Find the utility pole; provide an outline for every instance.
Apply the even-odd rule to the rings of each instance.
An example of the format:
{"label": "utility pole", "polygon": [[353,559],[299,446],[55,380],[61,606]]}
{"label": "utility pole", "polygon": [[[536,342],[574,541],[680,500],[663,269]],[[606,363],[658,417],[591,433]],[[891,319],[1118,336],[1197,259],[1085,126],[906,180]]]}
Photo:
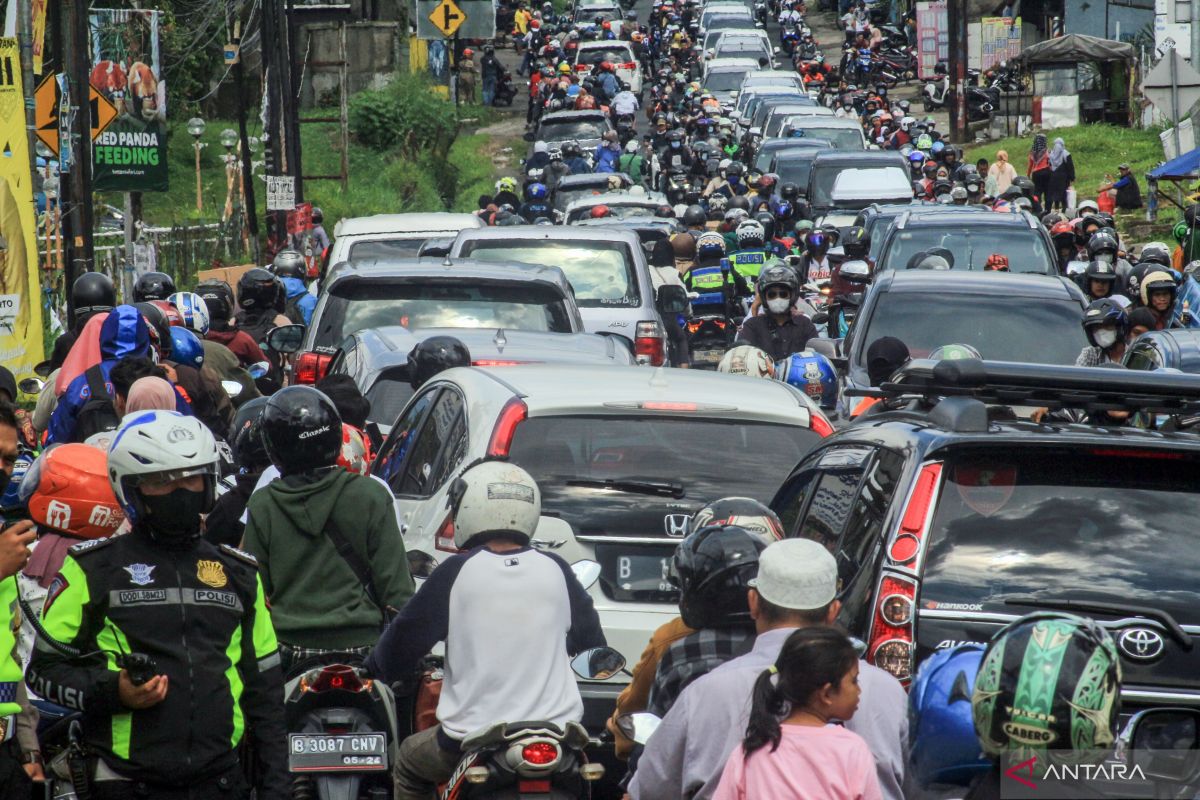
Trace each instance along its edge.
{"label": "utility pole", "polygon": [[240,9],[235,9],[235,32],[232,39],[237,48],[237,55],[232,67],[234,81],[242,166],[242,180],[246,223],[252,243],[250,255],[257,264],[259,249],[257,213],[255,200],[252,164],[252,154],[250,150],[247,123],[247,104],[245,79],[241,49],[240,51],[242,23]]}
{"label": "utility pole", "polygon": [[61,142],[60,147],[71,149],[70,169],[67,183],[70,201],[63,216],[64,231],[67,242],[67,257],[64,264],[64,289],[67,297],[68,319],[73,320],[74,308],[70,290],[77,276],[94,268],[91,129],[89,84],[90,76],[88,37],[87,0],[65,0],[61,3],[64,47],[60,52],[69,89],[70,112],[69,141]]}
{"label": "utility pole", "polygon": [[[295,179],[296,203],[302,199],[300,174],[296,101],[292,93],[292,63],[289,33],[289,21],[284,9],[284,0],[262,0],[262,46],[266,59],[267,80],[265,89],[268,106],[267,130],[268,134],[267,165],[268,175],[292,175]],[[268,212],[268,238],[281,246],[287,235],[286,212]]]}
{"label": "utility pole", "polygon": [[32,10],[30,0],[17,0],[17,28],[21,67],[23,96],[25,100],[25,114],[27,133],[27,144],[31,171],[35,170],[36,166],[35,104],[34,95],[32,24]]}
{"label": "utility pole", "polygon": [[949,59],[948,68],[951,84],[954,94],[949,110],[953,141],[961,144],[966,142],[968,137],[966,103],[967,43],[967,16],[965,3],[958,0],[949,0],[946,4],[949,47]]}

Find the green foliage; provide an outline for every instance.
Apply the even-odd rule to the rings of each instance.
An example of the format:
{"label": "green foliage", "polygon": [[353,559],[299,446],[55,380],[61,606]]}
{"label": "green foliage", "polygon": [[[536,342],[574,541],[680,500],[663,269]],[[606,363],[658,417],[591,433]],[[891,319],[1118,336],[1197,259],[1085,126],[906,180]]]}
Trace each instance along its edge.
{"label": "green foliage", "polygon": [[380,90],[360,92],[350,100],[349,119],[351,134],[357,142],[379,151],[398,149],[401,156],[410,158],[426,148],[446,152],[453,140],[457,125],[455,108],[434,92],[432,85],[424,76],[409,74],[396,74],[388,86]]}

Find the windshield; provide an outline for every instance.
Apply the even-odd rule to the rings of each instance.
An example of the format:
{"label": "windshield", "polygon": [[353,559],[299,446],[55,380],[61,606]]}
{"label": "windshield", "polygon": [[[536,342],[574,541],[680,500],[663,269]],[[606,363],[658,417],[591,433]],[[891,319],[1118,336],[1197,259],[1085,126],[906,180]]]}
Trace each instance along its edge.
{"label": "windshield", "polygon": [[741,71],[717,71],[709,73],[704,82],[704,88],[712,92],[728,92],[738,90],[745,72]]}
{"label": "windshield", "polygon": [[1055,261],[1049,247],[1038,233],[1025,225],[983,226],[972,226],[967,215],[960,223],[913,227],[894,232],[880,263],[880,269],[905,269],[914,254],[936,247],[947,248],[953,255],[953,270],[982,271],[989,255],[996,253],[1008,256],[1010,271],[1046,274],[1055,274]]}
{"label": "windshield", "polygon": [[604,61],[608,61],[616,63],[626,63],[634,60],[628,47],[615,47],[591,48],[578,52],[577,63],[594,65]]}
{"label": "windshield", "polygon": [[1200,514],[1200,463],[1186,454],[1078,448],[1067,451],[1012,447],[955,453],[944,466],[945,481],[929,535],[930,540],[920,604],[964,604],[993,612],[1024,613],[1003,602],[1006,598],[1031,595],[1044,599],[1074,599],[1150,605],[1167,611],[1181,622],[1195,620],[1200,606],[1200,556],[1191,533]]}
{"label": "windshield", "polygon": [[716,45],[714,57],[732,56],[741,57],[746,54],[756,57],[760,55],[769,58],[771,54],[771,48],[760,39],[745,37],[731,38],[726,36]]}
{"label": "windshield", "polygon": [[[606,205],[610,212],[608,218],[622,220],[638,218],[654,217],[658,206],[654,205],[640,205],[636,204],[616,205],[610,203]],[[590,217],[591,207],[574,210],[567,221],[572,222]]]}
{"label": "windshield", "polygon": [[819,123],[814,124],[812,115],[798,115],[787,117],[773,117],[768,123],[775,131],[764,131],[765,136],[781,136],[787,126],[793,126],[795,130],[790,135],[794,138],[814,138],[829,141],[836,150],[866,150],[861,131],[855,127],[821,127]]}
{"label": "windshield", "polygon": [[807,187],[812,165],[816,155],[823,151],[814,149],[810,151],[812,155],[805,157],[794,157],[782,158],[777,161],[775,167],[772,171],[777,174],[779,183],[794,183],[799,187]]}
{"label": "windshield", "polygon": [[466,241],[460,255],[487,261],[515,261],[556,266],[562,270],[573,287],[577,303],[581,307],[639,306],[641,299],[635,275],[632,256],[624,243],[599,240],[575,241],[560,241],[548,240],[523,242],[509,239]]}
{"label": "windshield", "polygon": [[868,257],[871,263],[878,263],[879,255],[882,249],[882,245],[893,222],[902,212],[880,213],[873,216],[864,226],[870,242]]}
{"label": "windshield", "polygon": [[767,86],[776,87],[789,87],[804,88],[800,79],[791,75],[781,75],[773,76],[756,76],[747,80],[746,90],[756,89]]}
{"label": "windshield", "polygon": [[599,139],[608,128],[601,119],[587,119],[565,120],[557,121],[553,120],[543,121],[539,127],[537,139],[548,142],[564,142],[570,140],[576,140]]}
{"label": "windshield", "polygon": [[[814,207],[830,208],[835,205],[832,196],[833,190],[839,176],[848,169],[855,168],[854,165],[830,163],[817,166],[810,177],[809,198]],[[881,166],[875,167],[860,166],[856,168],[861,172],[869,170],[899,169],[893,165]],[[839,146],[835,143],[835,150]]]}
{"label": "windshield", "polygon": [[895,336],[907,345],[913,358],[923,358],[940,346],[957,343],[973,346],[987,360],[1073,365],[1082,348],[1088,344],[1081,324],[1082,308],[1078,302],[1068,299],[1058,300],[1038,297],[975,294],[933,295],[905,292],[890,292],[880,297],[864,331],[853,333],[856,347],[861,340],[863,346],[857,357],[864,360],[867,345],[884,336]]}
{"label": "windshield", "polygon": [[413,239],[384,239],[358,242],[352,245],[347,260],[361,260],[407,258],[415,257],[419,254],[419,250],[426,240],[424,237]]}
{"label": "windshield", "polygon": [[608,193],[607,181],[593,185],[577,188],[558,189],[554,192],[553,205],[556,210],[564,211],[571,203],[586,197]]}
{"label": "windshield", "polygon": [[442,281],[425,277],[420,283],[408,282],[356,281],[340,286],[335,283],[320,313],[315,346],[335,345],[347,336],[360,330],[390,325],[399,325],[412,329],[436,327],[469,328],[506,328],[537,331],[575,332],[567,301],[549,287],[526,282],[520,284],[485,282]]}

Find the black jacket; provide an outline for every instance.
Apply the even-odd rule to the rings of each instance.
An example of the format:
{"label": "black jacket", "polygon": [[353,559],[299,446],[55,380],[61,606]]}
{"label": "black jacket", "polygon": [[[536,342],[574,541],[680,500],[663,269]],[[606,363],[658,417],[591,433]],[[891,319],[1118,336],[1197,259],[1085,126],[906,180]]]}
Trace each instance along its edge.
{"label": "black jacket", "polygon": [[806,316],[792,316],[781,325],[775,321],[773,316],[764,314],[746,319],[738,335],[738,341],[758,347],[766,352],[776,361],[803,350],[810,339],[820,335],[815,326]]}
{"label": "black jacket", "polygon": [[73,547],[49,589],[41,619],[52,637],[89,654],[97,650],[148,654],[170,682],[164,701],[150,708],[132,711],[120,704],[117,669],[112,655],[92,655],[70,660],[39,638],[26,678],[32,690],[50,701],[83,712],[84,743],[120,774],[152,784],[185,786],[220,774],[237,764],[237,747],[248,730],[259,758],[259,798],[281,799],[289,796],[282,679],[277,644],[254,559],[229,547],[217,547],[201,539],[175,547],[164,546],[137,529],[126,535],[90,541]]}

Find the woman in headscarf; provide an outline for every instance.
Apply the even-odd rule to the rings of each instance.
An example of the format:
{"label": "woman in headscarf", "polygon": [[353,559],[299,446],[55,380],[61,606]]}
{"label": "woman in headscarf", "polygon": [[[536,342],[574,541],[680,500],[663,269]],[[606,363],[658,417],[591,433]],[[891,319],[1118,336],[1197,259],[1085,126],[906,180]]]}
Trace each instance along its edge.
{"label": "woman in headscarf", "polygon": [[1047,190],[1051,172],[1046,134],[1039,133],[1035,137],[1029,156],[1027,174],[1034,182],[1039,198],[1044,198]]}
{"label": "woman in headscarf", "polygon": [[998,150],[995,161],[988,169],[985,191],[988,197],[997,198],[1011,186],[1012,182],[1017,176],[1016,170],[1010,162],[1008,153],[1004,150]]}
{"label": "woman in headscarf", "polygon": [[1047,158],[1050,166],[1050,175],[1045,194],[1044,208],[1048,211],[1056,209],[1065,210],[1067,206],[1067,190],[1075,179],[1075,170],[1070,152],[1066,148],[1062,138],[1056,138]]}
{"label": "woman in headscarf", "polygon": [[136,412],[151,410],[165,410],[172,411],[176,410],[176,396],[174,387],[166,380],[160,377],[147,376],[138,379],[132,384],[124,401],[124,411],[126,415]]}

